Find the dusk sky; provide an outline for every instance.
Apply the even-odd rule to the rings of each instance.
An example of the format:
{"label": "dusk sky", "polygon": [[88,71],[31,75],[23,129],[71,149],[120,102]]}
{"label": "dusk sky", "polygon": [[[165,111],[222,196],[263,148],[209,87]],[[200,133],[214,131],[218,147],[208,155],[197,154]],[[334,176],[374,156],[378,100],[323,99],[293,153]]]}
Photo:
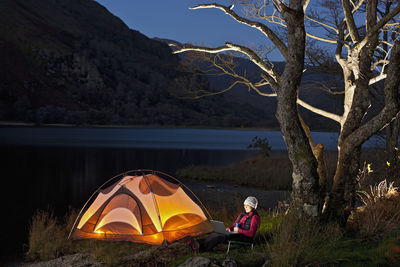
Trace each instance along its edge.
{"label": "dusk sky", "polygon": [[[150,38],[156,37],[170,39],[183,43],[187,43],[204,44],[211,47],[223,45],[227,41],[239,44],[252,46],[257,45],[267,45],[271,43],[257,30],[244,25],[237,22],[230,17],[224,14],[221,10],[211,9],[189,10],[189,8],[198,4],[216,2],[214,1],[174,0],[133,1],[131,0],[95,0],[105,7],[112,13],[120,18],[127,24],[129,28],[137,30],[143,34]],[[282,60],[280,54],[276,51],[268,57],[273,60]],[[236,12],[241,13],[241,6],[233,7]],[[225,5],[229,5],[231,1],[216,1]]]}

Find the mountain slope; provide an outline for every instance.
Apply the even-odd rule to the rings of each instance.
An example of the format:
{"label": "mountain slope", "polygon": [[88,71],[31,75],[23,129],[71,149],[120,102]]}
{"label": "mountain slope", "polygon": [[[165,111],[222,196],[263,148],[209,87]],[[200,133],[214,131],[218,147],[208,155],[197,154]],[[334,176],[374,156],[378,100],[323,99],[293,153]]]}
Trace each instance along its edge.
{"label": "mountain slope", "polygon": [[[166,44],[150,39],[138,32],[130,29],[118,18],[114,16],[95,1],[87,0],[1,0],[0,5],[0,120],[45,123],[98,124],[159,125],[244,126],[265,126],[264,112],[247,105],[229,103],[222,95],[198,100],[179,100],[169,93],[174,90],[182,90],[194,83],[208,89],[208,81],[179,71],[179,58],[171,53],[170,49]],[[179,88],[171,88],[171,81],[180,77]]]}

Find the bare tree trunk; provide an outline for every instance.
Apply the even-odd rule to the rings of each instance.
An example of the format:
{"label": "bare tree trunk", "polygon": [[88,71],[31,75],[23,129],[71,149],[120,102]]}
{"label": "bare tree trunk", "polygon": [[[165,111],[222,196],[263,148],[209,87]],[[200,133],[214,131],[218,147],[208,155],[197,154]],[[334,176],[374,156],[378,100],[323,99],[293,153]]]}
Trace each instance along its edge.
{"label": "bare tree trunk", "polygon": [[[327,170],[324,158],[324,145],[320,144],[315,145],[315,144],[310,133],[310,129],[309,128],[306,124],[301,116],[299,114],[299,118],[304,131],[308,139],[314,156],[318,164],[317,171],[319,178],[319,207],[322,207],[325,199],[327,186]],[[321,210],[321,208],[318,209]]]}
{"label": "bare tree trunk", "polygon": [[[359,68],[363,71],[358,83],[356,80],[357,90],[354,97],[352,110],[356,112],[350,112],[349,117],[343,126],[341,134],[339,138],[339,153],[337,169],[334,178],[332,190],[326,203],[326,208],[324,212],[324,217],[331,220],[336,220],[345,223],[349,214],[354,204],[356,177],[359,166],[361,147],[362,143],[387,124],[391,122],[398,115],[400,107],[399,91],[400,75],[400,43],[397,41],[393,47],[391,61],[388,68],[388,76],[385,82],[384,95],[385,93],[385,105],[381,112],[367,123],[361,126],[362,113],[366,111],[365,106],[362,89],[367,90],[369,85],[362,81],[365,76],[368,80],[369,75],[366,74],[367,68]],[[365,65],[365,62],[360,62],[361,66]]]}
{"label": "bare tree trunk", "polygon": [[323,213],[326,220],[334,220],[344,225],[355,203],[355,197],[356,177],[358,173],[361,147],[345,152],[346,148],[340,151],[338,157],[338,163],[334,177],[331,191]]}
{"label": "bare tree trunk", "polygon": [[391,162],[395,162],[396,160],[396,152],[395,148],[398,147],[398,142],[400,126],[400,118],[398,117],[390,123],[386,128],[386,150],[388,154],[388,161]]}
{"label": "bare tree trunk", "polygon": [[[356,177],[358,172],[360,160],[361,144],[357,145],[348,140],[348,137],[361,126],[364,117],[369,107],[368,94],[368,83],[371,72],[370,69],[363,66],[370,66],[367,58],[361,56],[360,63],[360,73],[358,79],[354,82],[355,86],[351,110],[350,111],[339,136],[337,169],[334,176],[332,188],[324,212],[324,216],[330,220],[335,220],[341,223],[345,223],[351,211],[352,207],[354,207],[356,194],[355,193]],[[352,58],[359,58],[357,54]]]}
{"label": "bare tree trunk", "polygon": [[389,179],[393,180],[399,176],[400,168],[400,158],[396,158],[399,154],[396,150],[400,149],[398,147],[398,142],[400,127],[400,119],[399,114],[396,119],[386,126],[386,146],[387,158],[386,160],[390,163],[390,167],[388,168],[387,179]]}
{"label": "bare tree trunk", "polygon": [[316,217],[319,213],[319,196],[317,164],[307,137],[303,129],[299,119],[297,106],[296,102],[304,65],[305,39],[304,14],[302,1],[291,1],[290,9],[290,14],[286,17],[287,25],[288,47],[288,57],[286,65],[280,81],[280,87],[277,93],[277,110],[276,114],[288,151],[289,157],[293,166],[292,178],[293,176],[292,193],[292,206],[301,214],[311,217]]}

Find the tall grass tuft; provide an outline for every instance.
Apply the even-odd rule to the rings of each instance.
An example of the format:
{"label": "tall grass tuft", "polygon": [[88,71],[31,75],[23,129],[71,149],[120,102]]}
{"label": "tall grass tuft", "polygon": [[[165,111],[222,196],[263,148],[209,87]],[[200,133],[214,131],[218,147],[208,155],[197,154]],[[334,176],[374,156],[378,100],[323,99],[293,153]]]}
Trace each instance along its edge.
{"label": "tall grass tuft", "polygon": [[27,260],[32,261],[46,261],[54,259],[58,257],[70,254],[79,253],[90,254],[93,260],[103,262],[109,265],[118,265],[119,260],[127,256],[149,248],[150,246],[146,244],[138,244],[130,242],[112,242],[96,240],[75,240],[77,241],[68,240],[68,236],[71,229],[78,214],[78,210],[70,209],[63,218],[56,218],[52,211],[44,211],[40,210],[36,211],[31,220],[29,235],[29,249],[26,255]]}
{"label": "tall grass tuft", "polygon": [[283,216],[280,224],[272,233],[271,241],[267,243],[267,252],[272,266],[300,266],[317,264],[332,264],[337,263],[337,259],[331,257],[330,252],[340,238],[342,238],[343,233],[339,226],[333,224],[323,225],[316,220],[308,218],[300,218],[291,212]]}
{"label": "tall grass tuft", "polygon": [[59,223],[57,219],[51,211],[47,211],[37,210],[33,216],[31,221],[29,233],[29,249],[26,255],[29,260],[50,260],[63,255],[69,251],[70,247],[70,241],[67,240],[67,233],[68,231],[65,226]]}
{"label": "tall grass tuft", "polygon": [[358,194],[364,206],[360,207],[356,210],[353,213],[349,219],[349,225],[351,229],[359,233],[363,236],[374,239],[380,239],[385,235],[400,226],[400,195],[396,187],[393,186],[393,182],[389,184],[384,180],[377,185],[370,186],[369,191],[358,191]]}

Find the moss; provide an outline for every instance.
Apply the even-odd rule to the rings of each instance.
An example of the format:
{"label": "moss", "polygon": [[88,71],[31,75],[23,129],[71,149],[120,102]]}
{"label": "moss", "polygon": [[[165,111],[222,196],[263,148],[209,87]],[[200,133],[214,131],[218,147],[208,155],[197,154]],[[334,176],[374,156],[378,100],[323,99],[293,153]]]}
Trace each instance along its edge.
{"label": "moss", "polygon": [[303,207],[304,212],[308,215],[312,217],[317,217],[318,213],[318,209],[317,205],[304,204]]}

